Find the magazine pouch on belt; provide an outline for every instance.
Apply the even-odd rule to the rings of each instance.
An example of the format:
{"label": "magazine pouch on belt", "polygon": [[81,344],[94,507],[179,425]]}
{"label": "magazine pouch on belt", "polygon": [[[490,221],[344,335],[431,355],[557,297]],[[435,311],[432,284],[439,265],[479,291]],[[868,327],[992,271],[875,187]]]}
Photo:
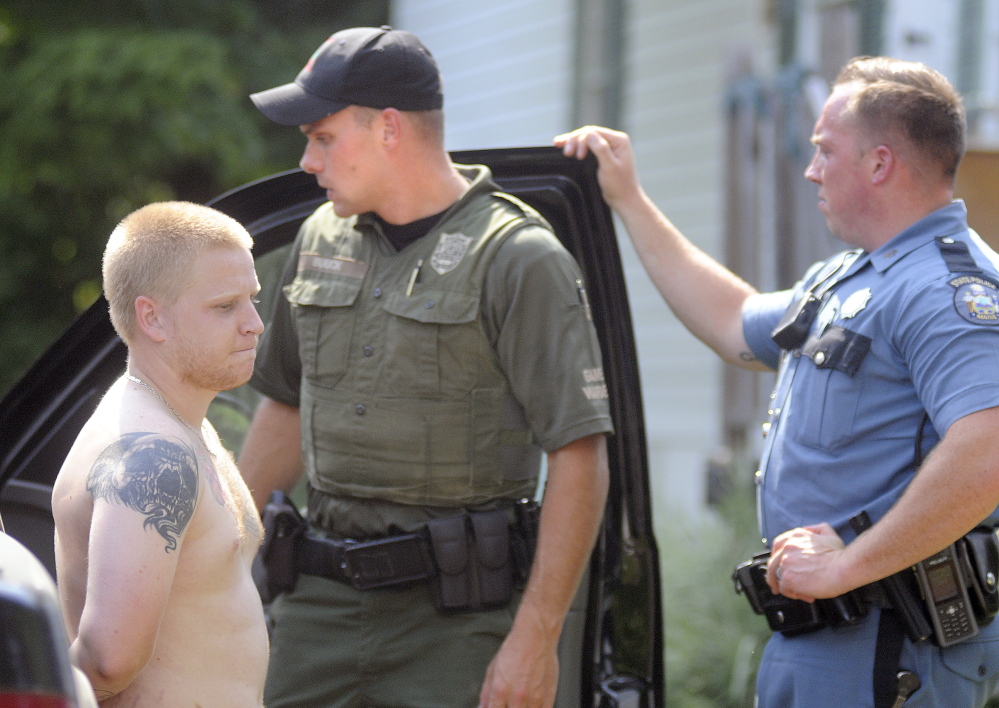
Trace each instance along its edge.
{"label": "magazine pouch on belt", "polygon": [[505,606],[511,601],[513,580],[510,554],[510,522],[506,510],[484,511],[431,520],[426,524],[438,572],[430,584],[435,605],[440,612],[449,613],[480,610]]}
{"label": "magazine pouch on belt", "polygon": [[469,547],[466,528],[466,517],[461,515],[430,520],[427,525],[433,553],[439,572],[431,584],[435,605],[440,612],[457,611],[468,608],[471,603],[471,592],[469,572]]}
{"label": "magazine pouch on belt", "polygon": [[501,607],[509,603],[512,595],[512,574],[510,564],[510,528],[506,512],[502,510],[470,513],[476,549],[475,557],[478,573],[480,602],[483,607]]}

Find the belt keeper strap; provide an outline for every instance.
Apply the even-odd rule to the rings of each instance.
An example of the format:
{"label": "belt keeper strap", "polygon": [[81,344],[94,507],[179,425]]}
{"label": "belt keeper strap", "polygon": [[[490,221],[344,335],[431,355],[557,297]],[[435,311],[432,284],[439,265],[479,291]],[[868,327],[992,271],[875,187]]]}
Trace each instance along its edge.
{"label": "belt keeper strap", "polygon": [[297,568],[300,573],[324,577],[346,583],[351,583],[343,569],[343,543],[305,534],[300,543],[297,559]]}

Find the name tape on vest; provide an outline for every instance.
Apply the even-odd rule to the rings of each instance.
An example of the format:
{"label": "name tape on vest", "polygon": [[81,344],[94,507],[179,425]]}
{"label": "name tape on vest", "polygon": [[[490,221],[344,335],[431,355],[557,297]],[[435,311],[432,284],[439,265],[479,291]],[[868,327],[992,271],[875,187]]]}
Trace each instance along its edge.
{"label": "name tape on vest", "polygon": [[338,256],[325,256],[312,252],[302,252],[299,257],[298,266],[298,272],[309,271],[338,275],[359,280],[363,279],[368,269],[367,263],[350,258]]}

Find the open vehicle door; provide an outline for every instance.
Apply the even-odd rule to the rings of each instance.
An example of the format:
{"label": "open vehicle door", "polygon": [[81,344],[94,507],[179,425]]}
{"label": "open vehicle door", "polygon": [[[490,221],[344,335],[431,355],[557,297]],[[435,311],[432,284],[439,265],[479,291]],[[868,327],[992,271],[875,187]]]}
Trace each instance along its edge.
{"label": "open vehicle door", "polygon": [[[589,574],[566,623],[560,652],[561,672],[558,706],[589,708],[660,708],[665,705],[662,620],[658,554],[653,536],[645,430],[636,351],[624,278],[611,215],[600,195],[593,158],[581,162],[565,156],[556,148],[517,148],[452,153],[455,163],[488,165],[502,188],[533,206],[553,225],[555,232],[581,265],[600,343],[616,434],[608,438],[610,489],[602,531],[591,559]],[[67,451],[109,385],[124,372],[126,350],[111,326],[103,297],[77,319],[0,402],[0,512],[8,532],[27,546],[54,572],[51,488]],[[240,221],[255,239],[254,255],[263,288],[274,287],[281,263],[302,221],[327,198],[312,176],[296,170],[247,184],[209,203]],[[228,447],[237,453],[258,397],[245,387],[220,395],[208,414]]]}

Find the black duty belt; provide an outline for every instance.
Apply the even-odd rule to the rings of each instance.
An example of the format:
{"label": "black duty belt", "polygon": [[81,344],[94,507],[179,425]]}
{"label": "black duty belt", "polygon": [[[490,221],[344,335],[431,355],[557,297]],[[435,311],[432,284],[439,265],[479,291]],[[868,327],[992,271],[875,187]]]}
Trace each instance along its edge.
{"label": "black duty belt", "polygon": [[536,543],[539,513],[538,505],[531,500],[520,500],[513,504],[513,521],[508,509],[481,511],[466,510],[456,515],[432,519],[417,530],[372,540],[331,539],[308,532],[308,524],[283,492],[275,492],[263,511],[264,538],[259,554],[264,575],[256,581],[266,603],[295,587],[299,574],[318,576],[347,584],[359,590],[366,590],[428,582],[435,605],[441,612],[460,612],[505,606],[510,602],[514,586],[521,587],[527,583]]}
{"label": "black duty belt", "polygon": [[[790,636],[856,623],[866,617],[871,606],[891,610],[897,617],[904,633],[914,643],[930,639],[940,646],[950,646],[977,634],[979,626],[990,623],[999,612],[999,590],[996,579],[999,572],[999,539],[992,527],[977,527],[952,545],[953,571],[943,581],[939,573],[948,570],[944,565],[944,550],[912,567],[837,597],[806,602],[774,594],[765,580],[770,552],[761,553],[737,567],[732,576],[737,593],[744,594],[755,612],[765,616],[771,629]],[[859,533],[871,526],[865,512],[850,520]],[[967,615],[965,628],[950,626],[960,613]],[[946,583],[953,583],[954,590],[951,595]],[[935,613],[943,615],[943,619],[934,619]]]}
{"label": "black duty belt", "polygon": [[323,577],[345,583],[362,590],[427,581],[437,573],[428,542],[421,534],[406,534],[365,542],[329,539],[305,533],[299,543],[295,566],[299,573]]}

